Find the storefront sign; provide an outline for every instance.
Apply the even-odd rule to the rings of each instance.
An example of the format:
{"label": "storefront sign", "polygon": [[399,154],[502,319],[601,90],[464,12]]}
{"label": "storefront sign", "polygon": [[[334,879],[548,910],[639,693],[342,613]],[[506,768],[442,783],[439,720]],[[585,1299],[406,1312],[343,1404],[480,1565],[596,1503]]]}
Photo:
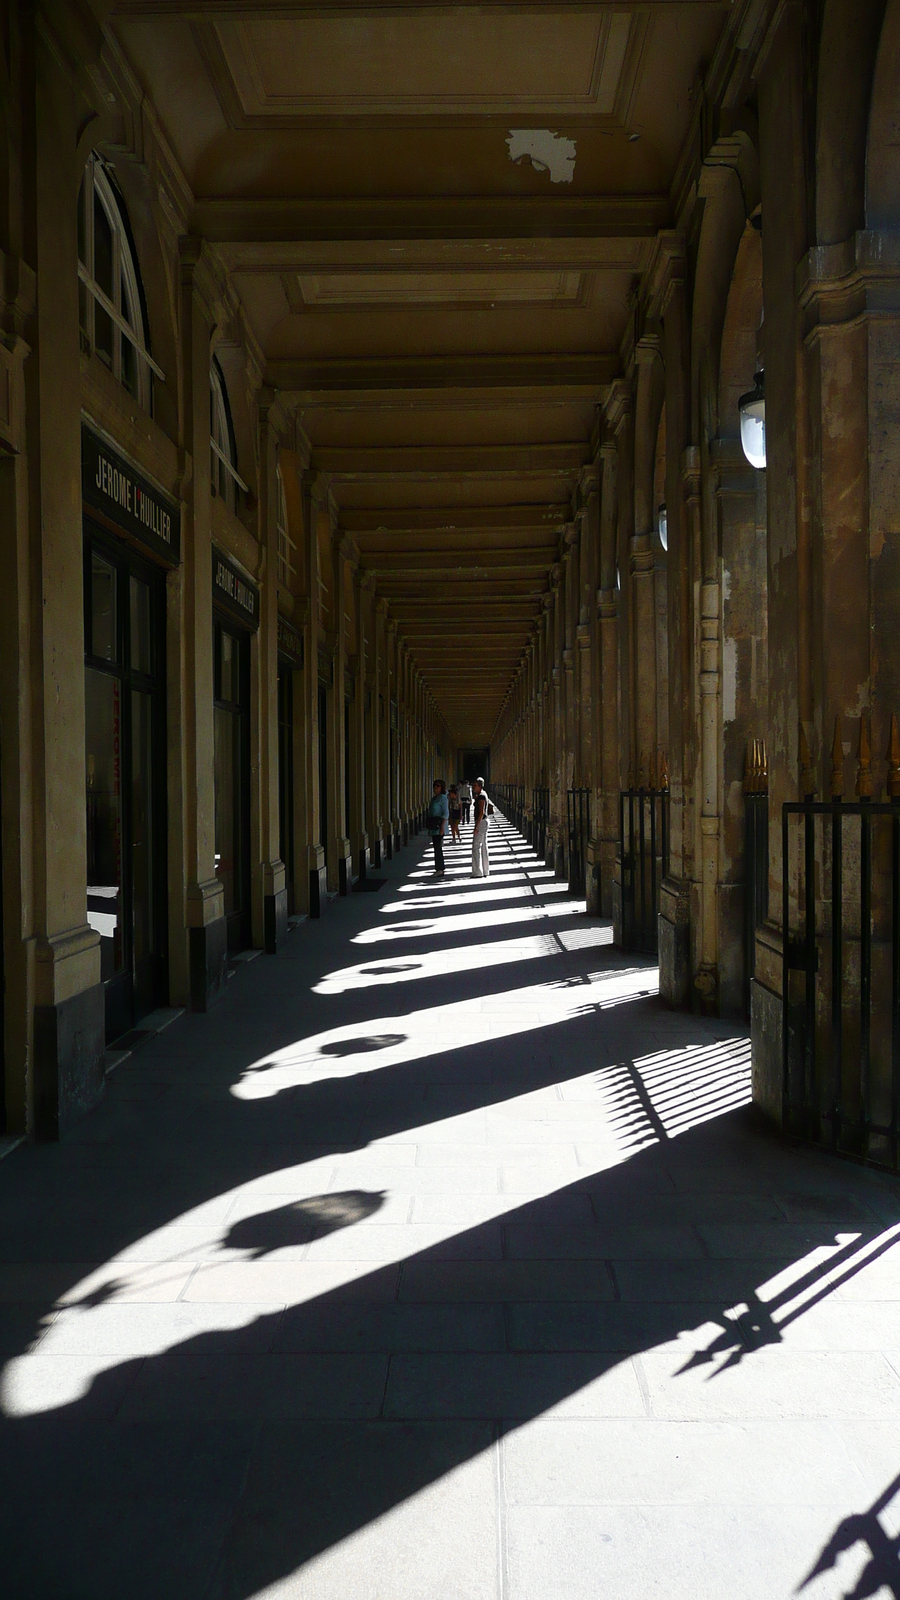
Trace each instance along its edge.
{"label": "storefront sign", "polygon": [[82,492],[85,505],[99,513],[104,524],[111,529],[126,534],[168,565],[177,566],[180,561],[180,511],[177,504],[149,481],[124,457],[84,424],[82,430]]}
{"label": "storefront sign", "polygon": [[260,613],[260,593],[258,587],[242,574],[236,566],[223,552],[213,545],[212,549],[213,571],[213,599],[216,604],[244,627],[255,631],[259,627]]}
{"label": "storefront sign", "polygon": [[279,654],[297,668],[302,668],[304,659],[304,643],[302,634],[285,618],[279,614],[277,625],[277,642]]}

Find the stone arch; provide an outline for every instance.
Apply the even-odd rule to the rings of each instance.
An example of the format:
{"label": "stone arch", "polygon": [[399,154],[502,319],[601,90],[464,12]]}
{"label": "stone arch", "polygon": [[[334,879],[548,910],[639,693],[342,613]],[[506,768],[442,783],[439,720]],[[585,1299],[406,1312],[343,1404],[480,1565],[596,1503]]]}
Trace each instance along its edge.
{"label": "stone arch", "polygon": [[866,227],[871,230],[896,229],[900,224],[900,0],[889,0],[885,14],[878,47],[872,92],[866,167]]}

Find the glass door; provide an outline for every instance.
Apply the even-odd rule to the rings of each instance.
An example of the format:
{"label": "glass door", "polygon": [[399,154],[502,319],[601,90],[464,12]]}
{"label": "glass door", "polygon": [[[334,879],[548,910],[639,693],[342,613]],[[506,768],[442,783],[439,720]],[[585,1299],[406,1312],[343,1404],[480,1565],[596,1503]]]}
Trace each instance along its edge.
{"label": "glass door", "polygon": [[90,530],[85,539],[85,673],[87,893],[88,922],[100,934],[101,978],[105,988],[107,1040],[120,1036],[166,999],[164,611],[164,577],[124,549]]}
{"label": "glass door", "polygon": [[250,871],[249,650],[247,637],[217,621],[215,627],[214,769],[215,773],[215,872],[224,889],[228,950],[233,953],[248,947],[251,941]]}

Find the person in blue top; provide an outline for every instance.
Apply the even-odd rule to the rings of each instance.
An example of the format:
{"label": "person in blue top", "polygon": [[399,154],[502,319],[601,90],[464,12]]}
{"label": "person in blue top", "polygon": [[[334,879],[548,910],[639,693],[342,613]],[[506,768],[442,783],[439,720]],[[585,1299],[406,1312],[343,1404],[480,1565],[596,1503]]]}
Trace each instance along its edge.
{"label": "person in blue top", "polygon": [[434,847],[435,871],[436,876],[443,877],[445,872],[443,849],[443,837],[446,830],[449,810],[445,781],[437,778],[433,785],[433,796],[428,806],[427,825]]}

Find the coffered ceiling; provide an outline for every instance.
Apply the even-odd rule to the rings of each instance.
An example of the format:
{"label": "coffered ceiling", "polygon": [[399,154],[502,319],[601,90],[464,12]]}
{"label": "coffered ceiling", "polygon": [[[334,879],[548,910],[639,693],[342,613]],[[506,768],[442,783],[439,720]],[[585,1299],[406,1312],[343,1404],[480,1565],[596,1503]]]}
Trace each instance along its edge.
{"label": "coffered ceiling", "polygon": [[313,466],[328,477],[344,524],[373,572],[459,745],[485,745],[539,610],[606,387],[617,374],[631,291],[648,262],[657,232],[672,223],[671,186],[691,121],[694,84],[712,55],[730,8],[726,0],[621,0],[432,4],[218,0],[113,0],[108,21],[153,105],[195,197],[192,227],[213,243],[231,274],[267,363],[267,377],[296,408],[313,446]]}

